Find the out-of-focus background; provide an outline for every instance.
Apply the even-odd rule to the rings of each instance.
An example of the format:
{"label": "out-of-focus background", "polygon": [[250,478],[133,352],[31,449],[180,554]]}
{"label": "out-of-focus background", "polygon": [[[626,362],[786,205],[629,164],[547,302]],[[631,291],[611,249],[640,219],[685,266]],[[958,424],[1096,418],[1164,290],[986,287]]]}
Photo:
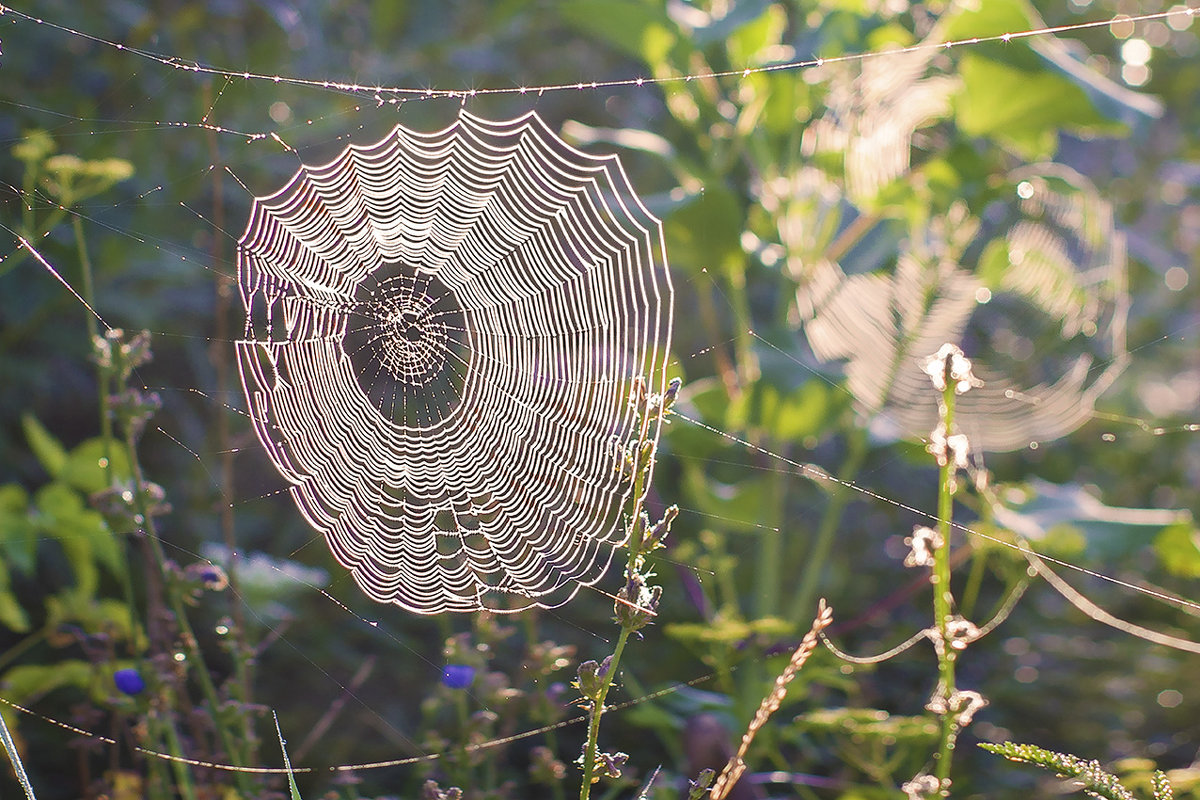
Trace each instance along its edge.
{"label": "out-of-focus background", "polygon": [[[374,142],[397,123],[422,131],[446,127],[460,111],[504,120],[533,109],[569,142],[589,152],[619,154],[634,186],[663,222],[677,301],[672,373],[685,379],[680,409],[752,448],[678,418],[666,430],[651,511],[677,502],[682,513],[655,571],[665,589],[658,619],[628,651],[603,746],[632,754],[613,796],[629,796],[658,767],[655,797],[670,797],[739,735],[824,595],[838,611],[833,637],[849,652],[879,653],[930,623],[928,583],[902,564],[916,509],[935,512],[937,471],[920,428],[933,403],[904,379],[924,340],[951,329],[1000,393],[966,417],[991,484],[968,492],[958,513],[965,526],[1007,542],[1015,529],[1059,560],[1121,581],[1197,600],[1199,492],[1200,316],[1200,25],[1189,14],[889,56],[895,48],[1171,10],[1166,2],[696,2],[644,0],[79,2],[38,0],[0,18],[0,407],[0,697],[120,743],[114,747],[4,707],[41,798],[154,794],[174,767],[130,752],[137,728],[172,720],[181,754],[222,760],[197,677],[165,650],[150,660],[151,693],[121,693],[110,677],[145,646],[149,585],[136,539],[88,510],[100,420],[85,308],[15,237],[21,234],[114,327],[150,331],[153,359],[135,374],[163,400],[140,440],[141,466],[171,506],[157,524],[181,575],[231,540],[245,553],[239,595],[198,590],[190,614],[228,715],[251,718],[258,764],[280,764],[267,709],[277,711],[295,763],[319,769],[300,778],[303,795],[415,796],[428,776],[488,798],[573,796],[581,724],[463,756],[460,748],[572,719],[576,662],[606,655],[616,634],[609,597],[586,589],[567,607],[504,619],[420,618],[364,601],[291,504],[249,430],[232,364],[241,303],[222,301],[252,197],[276,190],[304,163],[324,163],[351,142]],[[989,698],[954,757],[957,796],[1016,797],[1047,778],[975,750],[975,741],[1026,740],[1131,770],[1200,768],[1198,659],[1091,620],[1041,580],[1034,580],[1006,623],[963,653],[959,683]],[[877,665],[851,668],[822,651],[753,752],[745,797],[888,797],[927,763],[932,740],[920,717],[937,675],[927,645]],[[966,614],[983,624],[1023,578],[1026,561],[984,537],[956,538],[955,586]],[[1196,640],[1197,615],[1078,572],[1059,572],[1118,618]],[[644,77],[644,85],[440,98],[322,88],[322,81],[447,90],[587,84]],[[329,771],[328,767],[457,751],[459,756],[375,770]],[[476,669],[469,696],[442,681],[447,661]],[[870,492],[799,478],[795,465],[811,463]],[[742,69],[818,58],[832,63],[748,74]],[[198,787],[229,786],[230,776],[196,768]],[[79,240],[94,270],[94,287],[84,287]],[[306,81],[244,80],[242,71]]]}

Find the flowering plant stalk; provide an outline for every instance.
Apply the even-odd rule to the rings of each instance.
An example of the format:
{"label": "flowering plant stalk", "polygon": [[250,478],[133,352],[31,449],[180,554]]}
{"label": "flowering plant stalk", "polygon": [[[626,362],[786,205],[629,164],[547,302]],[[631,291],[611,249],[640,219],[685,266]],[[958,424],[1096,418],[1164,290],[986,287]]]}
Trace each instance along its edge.
{"label": "flowering plant stalk", "polygon": [[650,586],[647,582],[654,574],[645,570],[645,557],[663,544],[678,510],[675,506],[670,507],[657,523],[651,524],[644,510],[645,496],[654,465],[656,432],[679,394],[680,380],[676,377],[663,395],[647,394],[643,381],[636,381],[632,399],[640,421],[638,435],[623,455],[622,469],[627,471],[633,482],[633,505],[629,521],[628,558],[624,572],[625,584],[618,592],[614,602],[614,617],[621,627],[613,653],[600,662],[590,660],[580,664],[575,685],[582,695],[588,711],[588,733],[580,761],[583,777],[580,793],[581,800],[589,800],[592,785],[603,775],[616,779],[629,755],[622,752],[609,753],[598,750],[598,737],[606,699],[630,636],[648,625],[654,619],[662,590],[661,586]]}

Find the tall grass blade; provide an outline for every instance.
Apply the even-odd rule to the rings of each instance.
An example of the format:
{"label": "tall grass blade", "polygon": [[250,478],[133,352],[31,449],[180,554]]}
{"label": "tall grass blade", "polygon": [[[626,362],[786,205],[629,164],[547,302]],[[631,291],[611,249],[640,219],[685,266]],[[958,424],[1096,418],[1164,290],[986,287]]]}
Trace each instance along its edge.
{"label": "tall grass blade", "polygon": [[12,764],[15,774],[25,793],[27,800],[37,800],[31,783],[24,769],[18,750],[5,721],[2,714],[0,714],[0,738],[2,738],[4,747]]}
{"label": "tall grass blade", "polygon": [[282,735],[277,715],[273,710],[272,714],[281,748],[285,767],[288,775],[289,788],[291,800],[302,800],[302,798],[294,778],[294,774],[292,768],[286,747],[286,742]]}

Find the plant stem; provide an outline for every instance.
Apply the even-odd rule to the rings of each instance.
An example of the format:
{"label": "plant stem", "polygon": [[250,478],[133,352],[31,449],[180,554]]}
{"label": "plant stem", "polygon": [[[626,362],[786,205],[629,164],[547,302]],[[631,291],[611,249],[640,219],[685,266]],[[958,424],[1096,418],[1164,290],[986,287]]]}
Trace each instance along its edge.
{"label": "plant stem", "polygon": [[36,800],[32,785],[24,769],[18,750],[5,721],[0,713],[0,739],[3,743],[4,748],[9,757],[10,763],[17,778],[25,793],[27,800]]}
{"label": "plant stem", "polygon": [[782,591],[784,553],[783,534],[780,526],[784,517],[784,508],[786,501],[785,473],[776,469],[768,474],[770,506],[776,513],[769,517],[764,514],[763,522],[769,522],[758,535],[756,617],[765,618],[780,613],[779,604]]}
{"label": "plant stem", "polygon": [[[100,410],[101,433],[103,445],[103,454],[106,464],[111,462],[110,444],[113,438],[112,423],[109,406],[112,378],[110,364],[102,360],[98,367],[98,403]],[[77,215],[72,218],[72,226],[82,273],[82,295],[91,309],[96,307],[93,269],[86,245],[81,219]],[[93,349],[100,334],[97,321],[93,314],[89,312],[85,316],[89,339],[89,344]]]}
{"label": "plant stem", "polygon": [[580,795],[581,800],[588,800],[592,783],[595,779],[595,763],[600,723],[604,708],[604,704],[614,676],[630,634],[630,628],[622,627],[610,661],[607,676],[590,710],[587,742],[584,752],[584,773]]}
{"label": "plant stem", "polygon": [[[934,615],[939,639],[936,649],[939,665],[939,684],[948,704],[955,691],[955,668],[957,652],[950,644],[947,625],[952,615],[953,597],[951,586],[950,549],[951,525],[956,476],[956,466],[953,454],[947,453],[940,468],[938,504],[938,530],[941,541],[934,553]],[[945,788],[948,784],[957,723],[953,713],[948,706],[942,716],[940,741],[936,764],[936,776]],[[948,380],[942,395],[942,421],[948,437],[954,429],[955,381]]]}
{"label": "plant stem", "polygon": [[177,731],[173,722],[168,716],[164,715],[163,725],[170,753],[176,757],[171,761],[175,773],[176,781],[181,796],[187,800],[195,800],[196,796],[191,776],[183,759],[184,753]]}
{"label": "plant stem", "polygon": [[745,270],[740,269],[726,269],[729,288],[729,300],[737,328],[734,341],[737,363],[736,372],[741,390],[752,385],[759,377],[759,364],[753,349],[753,324],[746,284]]}
{"label": "plant stem", "polygon": [[453,780],[456,785],[462,787],[473,785],[472,766],[470,762],[469,741],[469,714],[467,706],[467,698],[463,692],[454,692],[454,699],[459,731],[459,744]]}
{"label": "plant stem", "polygon": [[[241,766],[241,755],[226,726],[222,724],[219,714],[221,705],[217,691],[208,672],[198,640],[187,616],[185,606],[177,586],[168,586],[167,596],[193,669],[212,714],[214,727],[224,750],[236,766]],[[153,519],[146,504],[143,475],[137,457],[136,445],[133,434],[130,430],[126,435],[125,444],[135,483],[135,503],[158,569],[163,571],[167,562]],[[252,789],[246,773],[238,771],[235,775],[235,780],[242,794],[249,795]]]}
{"label": "plant stem", "polygon": [[[817,533],[810,551],[807,555],[804,572],[788,606],[795,620],[811,614],[819,588],[820,579],[824,575],[835,536],[846,508],[853,497],[853,493],[845,484],[853,482],[861,468],[867,452],[867,434],[865,428],[855,426],[848,434],[848,452],[838,476],[840,483],[835,486],[818,526]],[[788,559],[787,563],[797,563],[799,556]]]}
{"label": "plant stem", "polygon": [[[252,703],[251,648],[248,640],[243,596],[240,586],[239,563],[241,559],[238,549],[233,504],[235,488],[234,459],[237,449],[233,442],[229,414],[218,414],[216,421],[216,435],[220,452],[219,486],[222,499],[220,523],[228,558],[226,568],[228,581],[230,610],[233,625],[237,698],[244,704]],[[231,383],[230,351],[231,329],[231,307],[235,289],[235,280],[222,269],[216,269],[215,328],[214,344],[209,353],[216,375],[217,389],[221,396],[227,396]],[[212,180],[214,229],[219,232],[225,229],[225,208],[220,171],[212,169]],[[242,734],[246,742],[250,759],[255,760],[256,740],[251,714],[244,714]],[[210,254],[215,265],[223,265],[226,260],[224,236],[214,234],[211,239]],[[213,165],[222,164],[216,131],[209,127],[207,139]],[[204,101],[207,108],[212,108],[211,81],[205,84]]]}
{"label": "plant stem", "polygon": [[[113,363],[110,357],[97,359],[97,388],[101,433],[103,468],[111,487],[114,482],[112,459],[112,449],[114,441],[111,406],[111,397],[114,390]],[[72,219],[72,227],[82,274],[82,294],[89,308],[96,308],[94,271],[88,251],[81,218],[76,214]],[[130,634],[127,651],[132,655],[137,655],[137,630],[136,603],[132,578],[126,569],[121,576],[124,599],[130,618]],[[98,354],[101,336],[95,316],[89,312],[85,317],[92,352]]]}
{"label": "plant stem", "polygon": [[[640,425],[632,461],[633,473],[633,503],[628,544],[629,552],[625,573],[627,581],[641,565],[644,532],[643,511],[647,478],[652,473],[654,461],[654,449],[649,435],[651,423],[661,424],[661,406],[652,419],[648,403],[642,402]],[[596,780],[595,769],[600,724],[605,708],[605,700],[615,678],[625,646],[633,629],[632,624],[622,624],[619,636],[597,695],[591,702],[587,739],[583,753],[583,777],[580,793],[580,800],[589,800],[592,783]],[[637,602],[638,597],[626,598],[625,602]]]}

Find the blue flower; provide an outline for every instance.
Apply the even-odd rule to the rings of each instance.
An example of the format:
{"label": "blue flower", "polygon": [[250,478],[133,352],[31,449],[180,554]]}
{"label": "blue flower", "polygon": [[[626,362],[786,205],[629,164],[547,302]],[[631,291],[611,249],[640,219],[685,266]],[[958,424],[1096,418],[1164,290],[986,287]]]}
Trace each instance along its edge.
{"label": "blue flower", "polygon": [[136,669],[129,668],[125,668],[116,671],[113,676],[113,680],[118,690],[127,695],[133,696],[139,694],[145,690],[146,686],[144,679]]}
{"label": "blue flower", "polygon": [[466,689],[473,681],[475,672],[475,668],[469,665],[457,664],[447,664],[443,670],[442,679],[443,686],[453,689]]}

